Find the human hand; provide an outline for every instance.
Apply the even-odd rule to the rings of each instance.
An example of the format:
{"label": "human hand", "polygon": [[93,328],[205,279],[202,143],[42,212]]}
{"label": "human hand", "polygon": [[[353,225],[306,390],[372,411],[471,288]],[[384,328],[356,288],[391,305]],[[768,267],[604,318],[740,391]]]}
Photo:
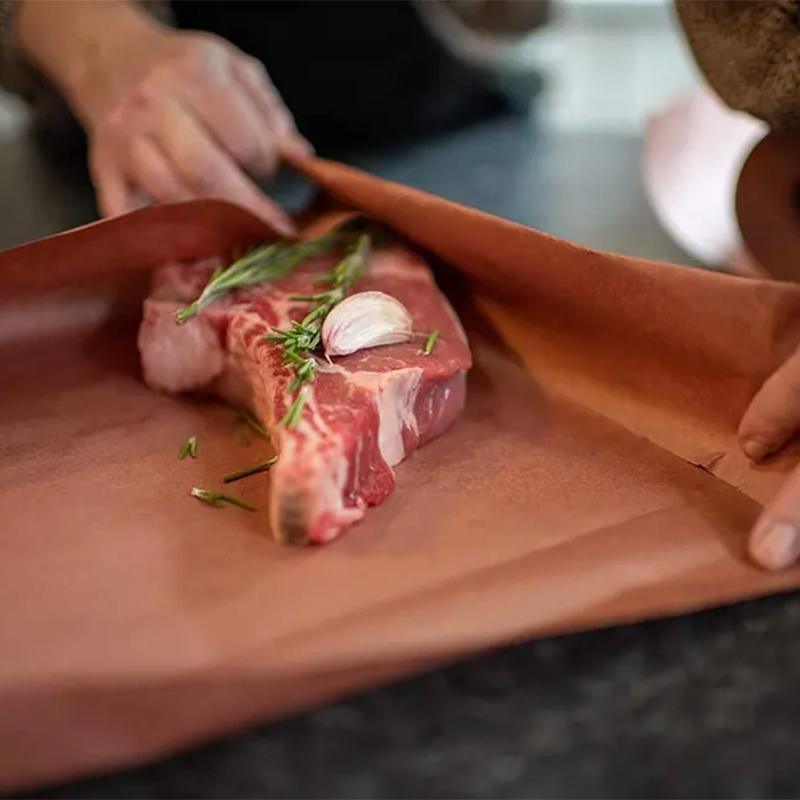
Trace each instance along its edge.
{"label": "human hand", "polygon": [[[245,207],[284,234],[292,231],[290,220],[257,186],[253,179],[273,176],[282,152],[310,150],[260,62],[248,56],[223,39],[206,33],[175,31],[157,24],[132,4],[124,2],[94,3],[68,2],[59,4],[24,2],[31,42],[52,66],[51,72],[88,132],[90,169],[102,214],[115,216],[149,202],[171,202],[203,197],[222,198]],[[69,28],[47,48],[45,21],[35,28],[42,6],[47,6],[52,30],[52,14],[64,14],[63,24]],[[52,48],[60,48],[59,61],[52,54]]]}
{"label": "human hand", "polygon": [[[800,347],[766,382],[754,398],[742,419],[739,430],[739,437],[745,454],[756,462],[779,449],[800,430]],[[749,552],[754,562],[768,569],[780,569],[790,566],[800,559],[800,467],[798,467],[760,516],[750,535]]]}
{"label": "human hand", "polygon": [[248,175],[264,178],[272,176],[277,168],[282,148],[307,149],[297,133],[291,116],[282,102],[262,65],[225,41],[206,34],[170,32],[157,37],[137,53],[138,66],[130,77],[122,74],[114,89],[115,102],[102,103],[89,115],[90,167],[102,212],[108,216],[123,213],[142,203],[142,196],[162,203],[201,197],[220,197],[245,207],[283,233],[292,232],[288,217],[260,191]]}

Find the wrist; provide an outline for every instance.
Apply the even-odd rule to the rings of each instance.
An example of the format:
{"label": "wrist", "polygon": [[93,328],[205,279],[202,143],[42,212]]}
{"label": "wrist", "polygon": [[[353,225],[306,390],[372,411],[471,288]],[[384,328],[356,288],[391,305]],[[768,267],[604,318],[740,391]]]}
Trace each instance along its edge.
{"label": "wrist", "polygon": [[163,35],[163,29],[134,3],[122,0],[23,0],[17,18],[14,33],[16,43],[22,54],[56,86],[85,126],[90,126],[94,117],[114,99],[114,89],[131,69],[130,52],[154,37]]}

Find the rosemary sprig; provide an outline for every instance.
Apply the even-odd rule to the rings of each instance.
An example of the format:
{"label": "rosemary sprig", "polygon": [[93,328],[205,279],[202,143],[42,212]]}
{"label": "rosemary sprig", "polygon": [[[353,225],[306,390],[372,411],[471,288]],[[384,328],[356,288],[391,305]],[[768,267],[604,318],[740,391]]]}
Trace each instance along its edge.
{"label": "rosemary sprig", "polygon": [[315,280],[315,283],[330,283],[330,289],[316,293],[295,295],[291,299],[297,302],[311,302],[313,306],[301,321],[293,321],[287,329],[273,329],[266,339],[283,347],[283,362],[294,371],[295,377],[286,391],[290,394],[298,393],[280,423],[291,429],[299,423],[307,398],[306,385],[313,382],[316,376],[316,362],[312,353],[320,344],[322,326],[325,318],[336,305],[340,303],[365,270],[371,246],[372,236],[368,233],[362,233],[356,237],[345,255],[325,277]]}
{"label": "rosemary sprig", "polygon": [[296,243],[281,243],[263,244],[251,250],[224,269],[215,271],[202,293],[193,303],[177,312],[175,321],[180,325],[186,322],[212,303],[232,290],[255,285],[282,277],[307,257],[324,252],[337,243],[341,236],[340,231],[333,231],[317,239]]}
{"label": "rosemary sprig", "polygon": [[261,437],[270,442],[270,436],[268,432],[251,412],[244,407],[236,408],[239,420],[247,425]]}
{"label": "rosemary sprig", "polygon": [[243,499],[235,496],[207,490],[197,487],[193,487],[190,493],[192,496],[212,506],[219,507],[221,503],[226,503],[251,511],[256,511],[255,507]]}
{"label": "rosemary sprig", "polygon": [[440,334],[439,330],[433,330],[426,339],[422,349],[422,355],[428,356],[432,353],[435,346],[439,338]]}
{"label": "rosemary sprig", "polygon": [[197,459],[198,455],[198,445],[196,436],[191,436],[182,446],[179,451],[178,456],[179,460],[184,460],[187,456],[191,456],[192,459]]}
{"label": "rosemary sprig", "polygon": [[307,400],[307,390],[304,388],[299,391],[297,396],[281,421],[282,424],[291,429],[295,428],[301,418],[303,410]]}
{"label": "rosemary sprig", "polygon": [[278,460],[278,456],[274,456],[253,466],[239,471],[227,474],[223,478],[223,483],[228,484],[256,474],[268,471]]}

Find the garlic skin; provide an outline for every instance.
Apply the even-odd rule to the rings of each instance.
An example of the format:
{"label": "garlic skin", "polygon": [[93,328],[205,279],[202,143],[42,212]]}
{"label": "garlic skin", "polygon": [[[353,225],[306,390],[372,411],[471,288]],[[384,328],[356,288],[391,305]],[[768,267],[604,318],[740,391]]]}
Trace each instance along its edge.
{"label": "garlic skin", "polygon": [[407,309],[401,302],[387,294],[376,291],[368,291],[350,295],[332,309],[323,323],[321,335],[327,357],[347,355],[365,348],[411,341],[412,336],[412,319]]}

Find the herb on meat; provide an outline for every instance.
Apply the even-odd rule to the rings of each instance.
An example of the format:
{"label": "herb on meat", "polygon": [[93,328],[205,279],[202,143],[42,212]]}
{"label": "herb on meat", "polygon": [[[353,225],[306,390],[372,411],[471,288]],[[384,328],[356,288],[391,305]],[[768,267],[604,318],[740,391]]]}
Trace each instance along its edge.
{"label": "herb on meat", "polygon": [[435,346],[439,338],[440,334],[439,330],[433,330],[428,336],[423,346],[422,353],[423,355],[428,356],[432,353]]}
{"label": "herb on meat", "polygon": [[315,304],[301,321],[293,321],[288,329],[275,329],[265,338],[283,347],[283,362],[294,371],[295,377],[288,389],[289,394],[298,393],[280,423],[292,429],[298,424],[307,400],[306,385],[314,381],[316,374],[316,362],[312,352],[320,345],[322,325],[326,316],[346,295],[365,270],[371,247],[372,236],[366,232],[357,236],[345,255],[328,274],[318,279],[317,283],[329,283],[331,288],[317,293],[293,295],[291,299],[296,302],[309,302]]}
{"label": "herb on meat", "polygon": [[337,229],[315,240],[296,243],[284,243],[280,242],[261,245],[251,250],[224,269],[215,271],[202,293],[193,303],[177,312],[175,321],[180,325],[185,323],[209,305],[231,291],[277,279],[285,275],[307,257],[325,252],[339,241],[341,234]]}

